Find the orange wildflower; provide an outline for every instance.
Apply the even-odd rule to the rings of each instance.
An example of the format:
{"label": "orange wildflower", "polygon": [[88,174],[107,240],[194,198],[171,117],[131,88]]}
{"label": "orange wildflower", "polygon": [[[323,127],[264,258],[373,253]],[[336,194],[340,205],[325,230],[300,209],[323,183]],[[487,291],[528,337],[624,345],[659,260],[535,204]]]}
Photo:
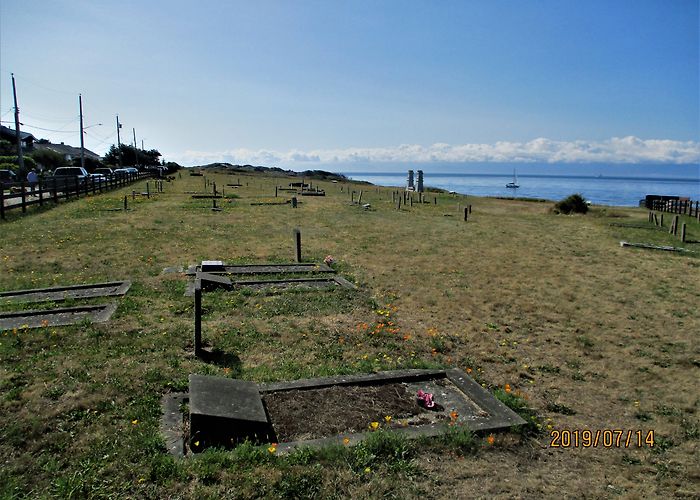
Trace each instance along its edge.
{"label": "orange wildflower", "polygon": [[343,443],[344,445],[348,445],[350,442],[349,438],[346,437],[343,439]]}
{"label": "orange wildflower", "polygon": [[495,436],[492,434],[491,434],[487,437],[487,441],[488,445],[493,445],[495,441]]}
{"label": "orange wildflower", "polygon": [[505,389],[506,394],[507,393],[511,393],[511,388],[509,384],[506,384],[504,389]]}

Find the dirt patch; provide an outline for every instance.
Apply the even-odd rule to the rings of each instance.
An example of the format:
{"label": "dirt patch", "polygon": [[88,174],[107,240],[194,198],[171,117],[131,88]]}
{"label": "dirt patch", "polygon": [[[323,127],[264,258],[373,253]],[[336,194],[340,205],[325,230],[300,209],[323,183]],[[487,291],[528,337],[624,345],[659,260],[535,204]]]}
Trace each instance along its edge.
{"label": "dirt patch", "polygon": [[[406,383],[392,383],[379,385],[357,385],[335,386],[321,389],[293,390],[264,394],[263,399],[279,442],[286,442],[329,437],[344,433],[354,433],[368,430],[371,422],[379,422],[382,427],[396,427],[420,425],[449,420],[449,416],[443,411],[432,411],[419,406],[416,400],[415,393]],[[390,423],[385,421],[386,416],[392,417]]]}

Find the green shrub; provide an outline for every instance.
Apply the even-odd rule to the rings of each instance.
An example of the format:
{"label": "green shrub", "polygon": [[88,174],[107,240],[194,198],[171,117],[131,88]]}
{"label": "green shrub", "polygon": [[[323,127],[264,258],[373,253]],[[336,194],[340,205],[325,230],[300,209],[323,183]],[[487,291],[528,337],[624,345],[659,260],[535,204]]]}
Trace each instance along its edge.
{"label": "green shrub", "polygon": [[565,214],[578,213],[584,214],[587,213],[589,207],[582,195],[577,193],[578,194],[573,194],[555,204],[553,209],[555,213],[561,213]]}
{"label": "green shrub", "polygon": [[[13,169],[17,174],[18,162],[18,158],[15,154],[14,156],[0,156],[0,164],[11,164]],[[26,171],[37,168],[37,164],[31,157],[27,156],[23,156],[23,160]]]}

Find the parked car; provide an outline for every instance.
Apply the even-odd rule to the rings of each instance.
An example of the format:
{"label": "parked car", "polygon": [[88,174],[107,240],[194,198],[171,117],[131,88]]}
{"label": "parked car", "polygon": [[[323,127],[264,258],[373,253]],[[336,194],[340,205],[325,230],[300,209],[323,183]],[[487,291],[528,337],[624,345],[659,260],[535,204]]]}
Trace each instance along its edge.
{"label": "parked car", "polygon": [[133,174],[138,174],[139,172],[139,170],[137,168],[133,167],[125,167],[125,170],[130,173]]}
{"label": "parked car", "polygon": [[17,177],[15,173],[11,170],[7,170],[3,169],[4,170],[0,170],[0,182],[7,183],[12,183],[17,181]]}
{"label": "parked car", "polygon": [[94,170],[94,174],[102,174],[104,177],[109,178],[113,175],[113,171],[111,168],[107,167],[99,167]]}
{"label": "parked car", "polygon": [[90,180],[95,183],[98,184],[102,183],[107,181],[107,177],[104,174],[100,173],[90,173],[89,176]]}
{"label": "parked car", "polygon": [[120,169],[115,169],[112,174],[115,178],[119,179],[120,178],[126,177],[130,174],[129,173],[126,168],[118,168]]}
{"label": "parked car", "polygon": [[84,186],[90,176],[85,169],[81,167],[58,167],[54,172],[52,177],[48,179],[50,183],[56,182],[57,188],[66,188],[70,189],[76,185]]}

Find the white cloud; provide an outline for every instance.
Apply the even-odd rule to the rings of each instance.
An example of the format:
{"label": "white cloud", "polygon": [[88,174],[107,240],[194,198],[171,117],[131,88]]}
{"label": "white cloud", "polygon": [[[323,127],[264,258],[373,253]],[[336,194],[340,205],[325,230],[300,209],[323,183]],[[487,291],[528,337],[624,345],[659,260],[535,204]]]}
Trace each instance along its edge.
{"label": "white cloud", "polygon": [[273,166],[297,166],[303,168],[313,168],[313,164],[406,162],[425,163],[437,162],[454,163],[485,162],[591,163],[656,163],[689,164],[700,162],[700,143],[693,141],[682,141],[651,139],[644,140],[631,136],[596,142],[584,141],[555,141],[545,138],[538,138],[528,142],[497,142],[493,144],[470,144],[454,145],[439,143],[428,146],[404,144],[395,147],[373,148],[322,149],[305,151],[295,150],[284,152],[265,150],[236,149],[219,152],[186,151],[181,155],[173,155],[181,164],[192,165],[219,162]]}

